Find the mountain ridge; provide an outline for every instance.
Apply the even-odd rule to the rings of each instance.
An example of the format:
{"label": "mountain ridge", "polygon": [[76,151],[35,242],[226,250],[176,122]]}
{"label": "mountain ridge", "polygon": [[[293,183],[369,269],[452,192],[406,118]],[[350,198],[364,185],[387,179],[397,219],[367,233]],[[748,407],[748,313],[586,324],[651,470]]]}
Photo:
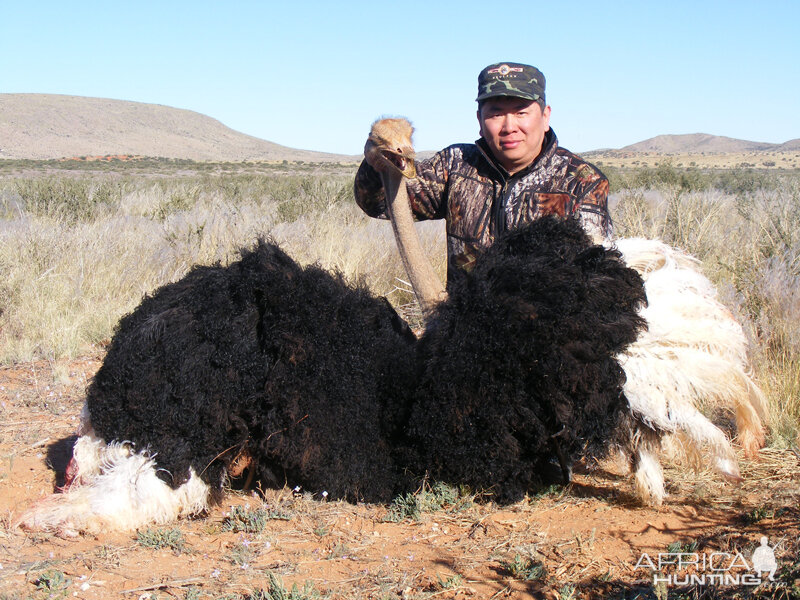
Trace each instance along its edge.
{"label": "mountain ridge", "polygon": [[[200,161],[255,161],[358,162],[362,156],[334,154],[287,147],[233,130],[212,117],[188,110],[163,105],[102,98],[48,94],[0,93],[0,159],[52,159],[107,156],[140,156],[185,159]],[[583,152],[588,155],[606,153],[646,153],[669,154],[731,153],[773,151],[800,151],[800,137],[780,144],[756,142],[702,133],[661,135],[617,149],[607,148]],[[430,156],[433,152],[419,152],[420,157]]]}
{"label": "mountain ridge", "polygon": [[800,138],[787,141],[781,144],[758,142],[702,133],[692,134],[666,134],[657,136],[620,148],[619,151],[634,152],[679,153],[700,153],[704,152],[719,153],[729,153],[792,150],[800,150]]}

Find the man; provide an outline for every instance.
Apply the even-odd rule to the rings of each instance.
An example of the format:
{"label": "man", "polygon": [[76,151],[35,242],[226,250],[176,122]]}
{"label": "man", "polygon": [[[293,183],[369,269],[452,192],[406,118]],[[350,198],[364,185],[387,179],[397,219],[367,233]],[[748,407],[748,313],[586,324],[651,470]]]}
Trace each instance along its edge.
{"label": "man", "polygon": [[[444,149],[428,160],[416,162],[417,178],[407,180],[407,189],[413,212],[418,219],[447,219],[448,280],[452,279],[455,269],[469,270],[476,257],[492,244],[498,235],[547,214],[576,215],[587,231],[598,241],[611,236],[611,221],[607,207],[608,181],[598,169],[558,145],[557,139],[549,124],[551,109],[545,102],[545,78],[536,67],[514,63],[497,63],[482,69],[478,79],[478,117],[481,138],[474,144],[457,144]],[[355,183],[355,201],[369,216],[385,218],[384,196],[380,176],[365,159],[357,173]]]}

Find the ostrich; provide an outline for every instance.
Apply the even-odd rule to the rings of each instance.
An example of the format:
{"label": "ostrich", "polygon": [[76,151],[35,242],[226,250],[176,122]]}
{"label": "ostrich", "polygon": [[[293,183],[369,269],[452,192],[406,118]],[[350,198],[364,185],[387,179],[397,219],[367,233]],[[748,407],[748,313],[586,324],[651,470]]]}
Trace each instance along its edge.
{"label": "ostrich", "polygon": [[[628,265],[636,269],[644,279],[649,304],[640,311],[649,326],[619,358],[626,375],[625,392],[633,419],[625,422],[631,428],[625,446],[634,472],[636,494],[644,503],[660,505],[665,495],[663,474],[658,457],[661,437],[672,433],[685,442],[684,447],[699,460],[704,454],[711,466],[728,479],[739,480],[739,472],[735,454],[725,434],[695,407],[703,401],[734,407],[740,443],[746,454],[752,456],[764,443],[763,423],[768,420],[768,410],[764,396],[749,374],[746,352],[747,342],[741,327],[730,312],[716,300],[716,291],[710,281],[701,274],[697,260],[659,241],[634,238],[617,240],[615,244]],[[433,307],[448,296],[421,249],[412,224],[411,210],[401,175],[414,177],[413,127],[406,119],[385,119],[374,122],[364,153],[380,173],[386,193],[387,212],[392,223],[399,251],[424,315],[430,315]]]}

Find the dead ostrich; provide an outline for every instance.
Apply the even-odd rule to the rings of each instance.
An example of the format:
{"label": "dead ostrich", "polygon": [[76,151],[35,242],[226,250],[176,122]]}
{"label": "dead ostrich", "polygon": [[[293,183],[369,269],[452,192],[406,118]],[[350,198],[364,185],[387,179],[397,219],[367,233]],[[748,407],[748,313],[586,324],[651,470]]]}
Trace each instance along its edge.
{"label": "dead ostrich", "polygon": [[[634,473],[637,496],[647,504],[661,504],[665,495],[663,474],[659,458],[661,439],[668,435],[675,435],[697,462],[705,462],[725,477],[737,481],[739,471],[734,451],[726,435],[697,409],[702,402],[731,408],[735,413],[740,445],[750,457],[764,444],[764,424],[768,419],[768,409],[764,396],[750,375],[747,358],[747,341],[741,327],[730,312],[716,300],[716,289],[699,269],[699,261],[656,240],[620,239],[615,243],[627,264],[643,275],[649,304],[640,311],[649,326],[619,358],[626,374],[625,394],[629,404],[631,417],[624,426],[630,428],[623,445]],[[384,119],[374,123],[365,151],[381,174],[387,198],[387,212],[392,222],[400,253],[424,315],[430,315],[434,307],[446,297],[446,292],[421,249],[412,223],[413,219],[401,174],[414,177],[413,127],[405,119]]]}
{"label": "dead ostrich", "polygon": [[[617,251],[594,245],[577,222],[547,218],[512,233],[496,244],[444,299],[434,294],[428,307],[431,325],[417,341],[384,300],[315,266],[301,267],[274,245],[262,241],[229,266],[196,267],[181,280],[157,290],[119,324],[103,364],[87,391],[87,405],[64,492],[47,498],[23,516],[22,525],[73,535],[80,530],[131,529],[200,512],[223,495],[226,482],[250,467],[262,486],[298,485],[307,491],[350,500],[385,501],[415,488],[423,476],[472,487],[508,503],[540,485],[548,469],[568,473],[573,460],[582,455],[600,456],[608,451],[619,422],[630,415],[622,390],[625,376],[615,357],[634,341],[644,322],[637,313],[645,299],[641,277],[623,263]],[[391,159],[405,169],[409,152],[392,145]]]}

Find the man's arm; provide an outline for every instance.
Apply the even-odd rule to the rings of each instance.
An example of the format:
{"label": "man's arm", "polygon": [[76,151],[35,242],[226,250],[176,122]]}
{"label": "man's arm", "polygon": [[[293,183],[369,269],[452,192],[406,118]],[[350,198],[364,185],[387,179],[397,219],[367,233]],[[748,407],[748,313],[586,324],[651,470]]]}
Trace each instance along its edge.
{"label": "man's arm", "polygon": [[576,155],[571,154],[571,163],[567,171],[567,185],[574,199],[573,212],[595,243],[600,243],[611,239],[613,231],[612,222],[608,208],[608,202],[609,182],[603,173],[593,165],[582,160]]}
{"label": "man's arm", "polygon": [[604,177],[599,181],[595,183],[583,196],[577,199],[575,213],[582,225],[592,238],[595,243],[600,243],[611,239],[613,232],[613,226],[608,207],[608,195],[609,187],[608,180]]}
{"label": "man's arm", "polygon": [[[443,194],[446,187],[445,149],[427,160],[415,162],[417,177],[406,181],[408,195],[413,214],[417,220],[445,218],[446,214],[446,202]],[[356,174],[354,185],[354,195],[356,203],[368,216],[379,218],[387,218],[385,211],[385,197],[380,176],[365,160],[361,164]]]}

